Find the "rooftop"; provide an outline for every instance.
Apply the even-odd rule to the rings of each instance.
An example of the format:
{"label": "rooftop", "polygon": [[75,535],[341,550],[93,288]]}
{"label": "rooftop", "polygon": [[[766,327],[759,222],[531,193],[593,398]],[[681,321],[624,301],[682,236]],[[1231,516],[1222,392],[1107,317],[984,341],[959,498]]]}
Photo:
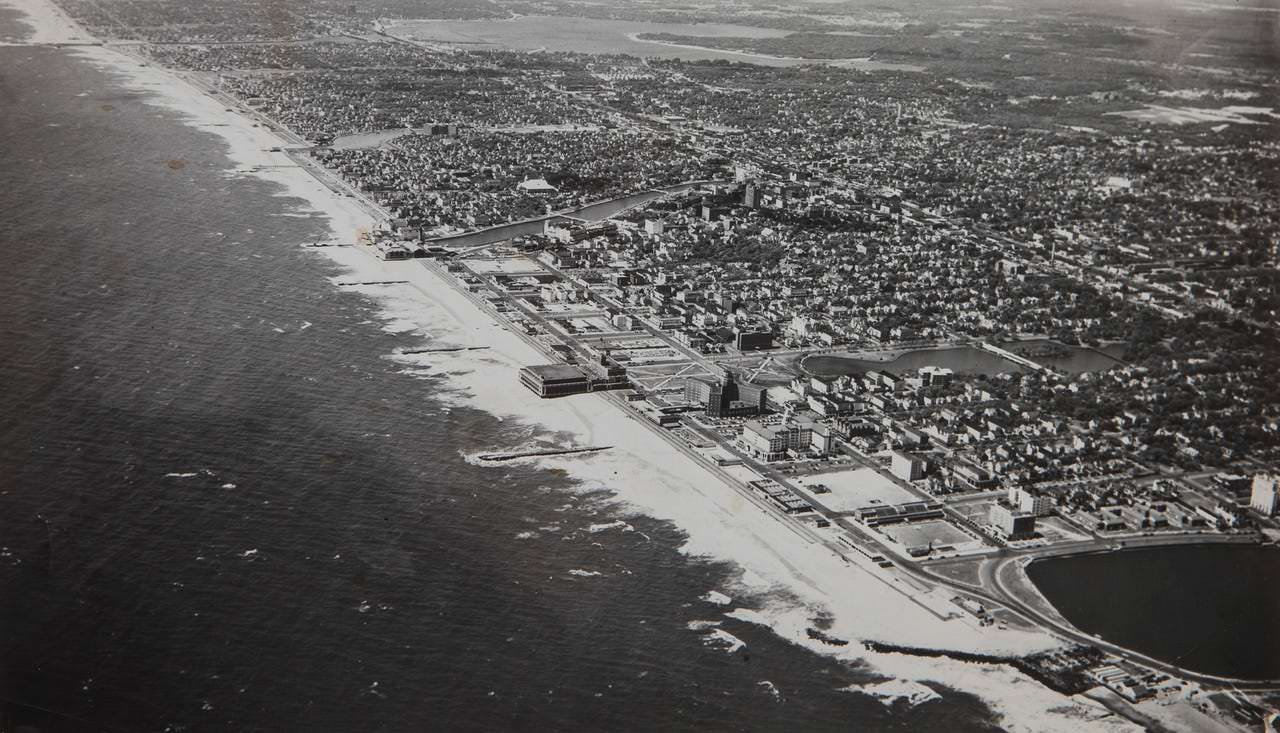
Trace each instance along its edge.
{"label": "rooftop", "polygon": [[536,376],[544,382],[565,381],[586,378],[584,372],[576,366],[557,364],[548,364],[546,365],[536,365],[524,367],[524,370]]}

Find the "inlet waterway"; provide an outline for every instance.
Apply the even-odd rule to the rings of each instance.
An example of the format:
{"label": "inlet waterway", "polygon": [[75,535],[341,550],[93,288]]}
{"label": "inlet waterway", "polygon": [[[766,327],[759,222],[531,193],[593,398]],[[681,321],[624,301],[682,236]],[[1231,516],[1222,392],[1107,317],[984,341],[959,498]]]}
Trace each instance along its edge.
{"label": "inlet waterway", "polygon": [[1195,672],[1239,679],[1267,680],[1280,678],[1280,635],[1276,634],[1280,610],[1280,548],[1232,545],[1198,545],[1145,549],[1057,558],[1033,562],[1027,569],[1028,576],[1049,602],[1076,627],[1102,639]]}
{"label": "inlet waterway", "polygon": [[680,59],[687,61],[708,61],[723,60],[769,66],[784,67],[818,63],[839,65],[866,70],[918,71],[921,67],[880,62],[869,59],[822,59],[788,58],[753,53],[642,40],[642,33],[668,33],[683,36],[710,38],[776,38],[788,36],[791,31],[742,25],[702,23],[682,24],[560,16],[522,16],[509,19],[464,20],[405,20],[392,22],[390,32],[424,42],[459,45],[465,48],[500,48],[521,51],[542,51],[602,54],[624,54],[640,58]]}

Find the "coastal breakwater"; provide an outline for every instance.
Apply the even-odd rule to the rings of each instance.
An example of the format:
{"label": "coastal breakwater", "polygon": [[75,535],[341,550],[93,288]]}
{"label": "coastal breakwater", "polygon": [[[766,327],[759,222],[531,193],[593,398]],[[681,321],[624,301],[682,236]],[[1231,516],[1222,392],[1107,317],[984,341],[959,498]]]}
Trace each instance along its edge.
{"label": "coastal breakwater", "polygon": [[1105,654],[1093,647],[1077,647],[1070,651],[1077,664],[1066,666],[1050,663],[1048,658],[1060,653],[1020,656],[998,655],[946,650],[930,649],[867,641],[863,645],[866,650],[881,653],[891,653],[930,658],[945,658],[968,663],[1009,665],[1053,691],[1070,696],[1082,693],[1098,685],[1086,676],[1083,671],[1088,665],[1100,662]]}
{"label": "coastal breakwater", "polygon": [[594,447],[587,447],[560,449],[549,449],[499,453],[490,453],[477,456],[477,460],[485,462],[501,462],[524,458],[559,456],[594,453],[609,450],[613,446],[596,446]]}
{"label": "coastal breakwater", "polygon": [[486,346],[472,346],[468,347],[444,347],[400,350],[397,353],[401,355],[410,355],[439,353],[455,353],[460,352],[486,350],[491,347]]}

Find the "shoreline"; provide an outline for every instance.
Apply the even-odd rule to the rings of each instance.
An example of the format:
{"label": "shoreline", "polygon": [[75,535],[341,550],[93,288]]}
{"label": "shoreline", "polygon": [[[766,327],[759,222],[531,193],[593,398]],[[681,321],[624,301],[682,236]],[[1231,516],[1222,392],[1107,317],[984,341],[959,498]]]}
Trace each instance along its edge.
{"label": "shoreline", "polygon": [[[739,575],[726,591],[774,599],[761,611],[734,610],[799,646],[852,663],[868,663],[875,672],[910,680],[929,681],[981,697],[1012,730],[1080,730],[1080,720],[1070,714],[1071,701],[1003,664],[975,676],[972,662],[927,660],[922,664],[898,652],[832,646],[807,635],[815,612],[829,612],[834,619],[829,634],[862,642],[975,655],[1025,655],[1059,646],[1051,634],[982,629],[960,618],[944,622],[916,607],[909,597],[862,573],[867,571],[819,548],[769,513],[752,506],[722,478],[672,448],[638,419],[599,394],[564,400],[541,400],[520,386],[514,375],[518,367],[547,358],[458,290],[432,264],[420,261],[382,262],[360,247],[333,247],[313,249],[343,271],[330,282],[353,278],[365,282],[404,280],[403,286],[348,286],[380,304],[385,331],[417,334],[432,345],[462,350],[385,354],[413,377],[431,379],[441,401],[516,420],[550,437],[573,436],[573,444],[622,446],[600,454],[536,458],[539,467],[562,469],[585,490],[604,488],[617,497],[620,515],[641,514],[672,523],[684,533],[683,555],[729,562]],[[336,195],[310,168],[271,148],[288,141],[214,98],[179,73],[141,62],[116,48],[83,45],[68,51],[118,78],[124,86],[149,93],[143,102],[180,114],[182,123],[216,136],[226,144],[229,177],[249,175],[281,185],[280,198],[300,199],[308,209],[325,217],[336,240],[375,222],[356,200]],[[73,31],[59,10],[35,15],[34,39],[24,45],[86,41],[88,35],[68,36]],[[12,6],[26,14],[29,6],[53,7],[44,0],[21,0]],[[1049,708],[1069,709],[1047,719]]]}

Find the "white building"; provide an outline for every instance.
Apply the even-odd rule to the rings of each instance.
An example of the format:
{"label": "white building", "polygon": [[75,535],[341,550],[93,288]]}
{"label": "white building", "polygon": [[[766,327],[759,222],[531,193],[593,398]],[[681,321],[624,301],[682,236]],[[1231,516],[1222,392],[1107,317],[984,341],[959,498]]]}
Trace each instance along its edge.
{"label": "white building", "polygon": [[532,194],[545,194],[554,193],[559,190],[541,177],[536,179],[527,179],[517,184],[517,189],[524,192]]}
{"label": "white building", "polygon": [[1054,512],[1055,504],[1052,498],[1044,494],[1017,487],[1009,487],[1007,494],[1009,503],[1020,511],[1030,513],[1037,517],[1049,516]]}
{"label": "white building", "polygon": [[894,475],[904,480],[913,481],[923,478],[927,467],[927,461],[921,457],[900,451],[893,451],[890,469]]}
{"label": "white building", "polygon": [[834,437],[827,425],[807,420],[802,420],[782,425],[768,425],[752,420],[744,425],[741,436],[742,441],[749,451],[767,461],[782,460],[792,453],[811,452],[818,455],[827,455],[832,451],[834,444]]}
{"label": "white building", "polygon": [[1266,516],[1274,516],[1280,506],[1280,477],[1268,474],[1259,474],[1253,478],[1250,505],[1253,509]]}
{"label": "white building", "polygon": [[990,509],[990,520],[999,535],[1005,539],[1017,539],[1034,535],[1036,519],[1035,515],[1006,505],[1002,503],[996,503]]}

